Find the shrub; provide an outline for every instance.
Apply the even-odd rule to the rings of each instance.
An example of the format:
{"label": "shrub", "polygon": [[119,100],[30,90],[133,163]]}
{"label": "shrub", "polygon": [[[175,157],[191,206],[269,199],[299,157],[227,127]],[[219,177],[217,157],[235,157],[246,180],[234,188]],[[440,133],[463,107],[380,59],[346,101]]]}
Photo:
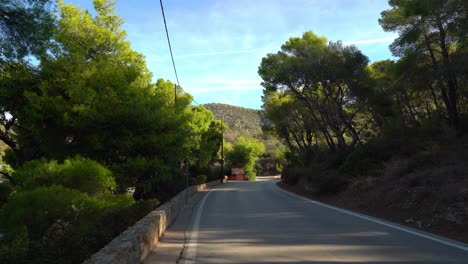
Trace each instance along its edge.
{"label": "shrub", "polygon": [[349,186],[348,191],[354,192],[355,193],[366,192],[371,190],[375,188],[377,183],[377,179],[374,177],[360,177],[358,178],[354,178],[351,182]]}
{"label": "shrub", "polygon": [[31,161],[25,164],[20,168],[16,170],[12,176],[16,180],[26,189],[30,189],[41,186],[61,185],[70,188],[79,190],[93,196],[103,194],[115,188],[116,184],[113,176],[110,170],[101,165],[95,161],[77,156],[71,159],[67,159],[61,164],[56,161],[48,161],[44,159]]}
{"label": "shrub", "polygon": [[255,171],[255,167],[257,158],[264,154],[266,151],[264,144],[260,141],[255,139],[248,139],[243,137],[239,137],[233,145],[232,148],[226,151],[226,157],[230,162],[232,166],[237,167],[243,167],[247,173],[251,172],[250,176],[252,176]]}
{"label": "shrub", "polygon": [[256,173],[253,171],[248,171],[247,170],[246,175],[247,180],[251,181],[255,181],[256,179]]}
{"label": "shrub", "polygon": [[284,183],[291,185],[296,185],[299,180],[300,176],[296,168],[293,168],[287,167],[285,168],[284,168],[281,174],[281,178]]}
{"label": "shrub", "polygon": [[[5,234],[5,240],[0,242],[0,263],[80,263],[88,256],[97,251],[126,229],[159,205],[159,201],[155,200],[142,201],[137,203],[128,195],[116,196],[109,194],[104,194],[99,197],[90,197],[86,193],[56,185],[17,192],[2,208],[0,215],[1,224],[0,232]],[[3,260],[15,260],[7,262]]]}
{"label": "shrub", "polygon": [[13,192],[13,189],[9,182],[5,182],[7,181],[3,182],[0,182],[0,206],[7,201],[10,196]]}
{"label": "shrub", "polygon": [[193,177],[189,180],[191,180],[191,185],[197,185],[202,184],[207,182],[207,176],[205,175],[199,175],[195,177]]}
{"label": "shrub", "polygon": [[35,251],[44,252],[36,258],[43,259],[61,259],[60,263],[81,263],[87,258],[98,251],[113,239],[153,210],[159,205],[159,201],[150,199],[150,200],[134,202],[127,196],[120,196],[114,199],[110,196],[111,203],[107,203],[105,207],[100,212],[88,217],[81,217],[61,236],[49,243],[40,243]]}
{"label": "shrub", "polygon": [[315,174],[309,177],[309,182],[314,190],[318,194],[334,194],[345,190],[349,182],[347,178],[342,174],[337,171],[332,170],[321,173]]}
{"label": "shrub", "polygon": [[207,181],[219,180],[221,176],[221,168],[220,166],[212,165],[206,169]]}
{"label": "shrub", "polygon": [[28,241],[27,232],[25,228],[24,228],[10,239],[0,239],[0,263],[13,263],[20,264],[27,263],[26,258],[28,251]]}
{"label": "shrub", "polygon": [[47,229],[59,219],[66,221],[73,221],[86,210],[97,205],[96,201],[84,193],[61,186],[55,186],[41,187],[31,190],[21,191],[12,196],[6,204],[2,208],[0,212],[1,228],[4,231],[17,233],[25,227],[28,233],[28,237],[32,239],[39,239],[43,237]]}
{"label": "shrub", "polygon": [[275,170],[280,173],[283,171],[283,165],[280,163],[276,163],[275,166]]}

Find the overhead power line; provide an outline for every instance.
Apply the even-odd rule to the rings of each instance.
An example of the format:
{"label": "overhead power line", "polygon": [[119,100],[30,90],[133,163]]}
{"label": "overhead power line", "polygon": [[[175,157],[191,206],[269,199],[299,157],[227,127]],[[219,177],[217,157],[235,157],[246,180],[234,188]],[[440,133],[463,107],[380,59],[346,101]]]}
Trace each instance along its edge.
{"label": "overhead power line", "polygon": [[[160,0],[161,11],[162,13],[165,29],[167,40],[171,57],[173,67],[177,83],[178,87],[184,92],[185,92],[181,86],[179,80],[178,76],[174,59],[171,44],[169,34],[167,26],[163,4],[162,0]],[[192,97],[192,101],[197,105],[200,105],[194,98],[191,94],[190,96]]]}

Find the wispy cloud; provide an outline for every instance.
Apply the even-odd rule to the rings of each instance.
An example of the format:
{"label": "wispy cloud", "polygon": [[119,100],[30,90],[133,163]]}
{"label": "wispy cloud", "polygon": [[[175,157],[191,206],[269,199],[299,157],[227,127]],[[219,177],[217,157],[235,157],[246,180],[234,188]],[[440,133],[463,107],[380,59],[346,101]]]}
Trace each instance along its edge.
{"label": "wispy cloud", "polygon": [[383,43],[388,43],[394,41],[397,36],[396,35],[394,36],[386,37],[371,39],[359,40],[343,41],[343,44],[349,45],[352,44],[364,44]]}
{"label": "wispy cloud", "polygon": [[[390,8],[386,1],[364,0],[347,1],[339,0],[318,1],[304,0],[292,0],[293,4],[287,4],[282,0],[214,0],[212,1],[168,1],[165,8],[174,57],[181,83],[186,91],[192,93],[198,102],[221,102],[251,107],[260,108],[262,92],[261,80],[257,73],[261,59],[269,53],[276,53],[288,38],[294,36],[301,36],[303,32],[310,30],[331,40],[346,40],[345,44],[356,44],[372,61],[388,58],[391,54],[387,47],[396,37],[382,31],[377,21],[381,11]],[[158,2],[152,1],[118,1],[116,12],[126,21],[124,27],[132,44],[132,48],[146,55],[148,67],[154,74],[154,78],[175,79]],[[63,0],[69,2],[81,4],[84,0]]]}
{"label": "wispy cloud", "polygon": [[263,50],[263,48],[253,48],[255,49],[239,50],[220,51],[202,52],[198,53],[194,53],[178,55],[175,57],[180,58],[201,57],[213,56],[224,55],[238,54],[247,53],[252,53],[254,52]]}

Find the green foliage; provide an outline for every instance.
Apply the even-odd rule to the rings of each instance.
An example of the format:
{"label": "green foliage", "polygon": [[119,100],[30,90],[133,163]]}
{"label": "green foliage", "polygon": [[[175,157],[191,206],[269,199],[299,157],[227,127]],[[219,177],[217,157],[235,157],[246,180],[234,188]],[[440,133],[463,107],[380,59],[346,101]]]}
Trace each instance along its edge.
{"label": "green foliage", "polygon": [[218,159],[218,153],[221,145],[222,137],[222,124],[220,120],[215,120],[212,112],[208,110],[203,106],[191,107],[189,114],[190,118],[189,126],[190,132],[190,140],[188,140],[186,146],[191,169],[195,171],[200,171],[207,167],[211,163],[212,163]]}
{"label": "green foliage", "polygon": [[307,184],[306,188],[312,191],[313,193],[321,195],[331,194],[335,194],[344,190],[345,190],[349,183],[349,179],[346,175],[335,170],[325,168],[319,165],[315,165],[310,167],[290,167],[284,168],[282,174],[281,178],[283,182],[290,185],[303,184]]}
{"label": "green foliage", "polygon": [[257,158],[265,152],[265,146],[259,140],[251,139],[241,137],[236,140],[232,146],[232,149],[228,150],[227,155],[228,160],[235,166],[250,168],[254,168],[256,158]]}
{"label": "green foliage", "polygon": [[7,201],[10,196],[13,192],[14,190],[9,182],[5,181],[1,182],[0,183],[0,206]]}
{"label": "green foliage", "polygon": [[95,208],[95,213],[99,211],[100,207],[98,201],[79,191],[66,188],[62,186],[52,185],[54,186],[41,187],[31,190],[17,192],[2,208],[0,217],[2,220],[1,228],[3,232],[14,233],[21,231],[25,227],[28,233],[28,237],[36,240],[42,238],[46,233],[47,229],[59,219],[66,222],[73,221],[80,215],[90,210],[90,208]]}
{"label": "green foliage", "polygon": [[298,182],[301,176],[299,172],[298,173],[298,168],[295,168],[287,167],[282,169],[281,178],[284,183],[291,185],[296,185]]}
{"label": "green foliage", "polygon": [[111,241],[115,237],[159,205],[159,201],[151,200],[136,202],[129,196],[116,196],[108,194],[98,197],[91,197],[86,194],[60,186],[51,186],[49,187],[40,187],[33,190],[21,191],[14,195],[2,209],[1,214],[1,232],[6,236],[0,243],[0,260],[4,261],[14,259],[16,263],[36,263],[45,262],[66,263],[79,263]]}
{"label": "green foliage", "polygon": [[[194,175],[207,174],[210,179],[220,179],[220,168],[212,165],[218,158],[223,129],[227,141],[225,175],[232,166],[245,168],[248,180],[255,180],[259,156],[276,164],[289,164],[282,172],[283,181],[293,185],[305,179],[318,194],[336,193],[346,188],[350,176],[373,179],[362,186],[372,188],[380,174],[385,179],[400,179],[404,187],[415,188],[426,184],[425,175],[431,175],[430,184],[442,175],[466,176],[466,169],[460,157],[440,152],[446,142],[453,142],[443,124],[447,118],[460,135],[467,126],[465,121],[468,104],[466,94],[467,28],[466,1],[456,0],[443,1],[391,0],[379,21],[384,30],[398,32],[399,36],[391,46],[392,52],[401,58],[396,61],[378,61],[368,66],[368,59],[355,46],[345,46],[340,42],[331,42],[310,32],[288,39],[276,54],[268,54],[261,62],[259,73],[264,82],[263,112],[220,104],[191,107],[191,96],[167,80],[159,79],[154,84],[143,55],[131,49],[122,26],[124,21],[114,13],[115,2],[111,0],[94,0],[95,13],[57,0],[56,14],[52,15],[54,0],[9,0],[0,2],[0,138],[8,148],[4,160],[15,170],[11,177],[3,170],[8,182],[0,182],[0,233],[5,234],[0,240],[0,263],[79,263],[158,205],[160,200],[168,200],[185,186],[180,161],[187,158]],[[451,158],[438,172],[421,170],[438,164],[442,156]],[[134,198],[147,200],[136,202],[130,197],[111,194],[125,192],[127,187],[136,187]],[[207,176],[200,175],[191,179],[192,185],[206,182]],[[453,146],[450,153],[463,150]],[[440,199],[453,201],[453,196]],[[33,66],[32,58],[39,60]]]}
{"label": "green foliage", "polygon": [[[191,120],[197,120],[198,116],[190,108],[191,96],[178,92],[177,104],[174,103],[174,83],[160,79],[155,84],[151,83],[152,77],[146,66],[143,56],[130,48],[125,31],[121,29],[122,19],[114,13],[114,1],[95,1],[96,16],[72,4],[58,3],[58,13],[54,30],[55,42],[60,48],[51,46],[49,52],[51,57],[41,58],[40,67],[33,72],[28,66],[17,67],[7,73],[7,78],[0,78],[0,86],[6,89],[5,94],[13,93],[20,98],[6,100],[5,106],[10,102],[15,102],[18,110],[12,106],[7,109],[21,125],[7,143],[11,147],[10,163],[14,166],[20,166],[26,161],[43,157],[49,160],[61,160],[81,154],[111,169],[117,181],[118,191],[123,191],[128,187],[146,185],[168,180],[178,172],[178,165],[190,148],[195,160],[199,158],[199,167],[203,167],[213,159],[218,137],[216,126],[202,118],[189,129]],[[191,142],[192,130],[199,125],[203,144],[188,146]],[[136,193],[137,198],[141,197],[141,188]]]}
{"label": "green foliage", "polygon": [[[205,169],[205,174],[207,177],[207,182],[212,181],[219,180],[222,175],[228,175],[228,173],[221,174],[221,166],[218,164],[215,165],[212,165]],[[225,166],[225,171],[227,168],[227,166]]]}
{"label": "green foliage", "polygon": [[[407,61],[411,67],[403,67],[404,71],[417,69],[420,74],[413,74],[407,77],[413,80],[419,81],[419,85],[415,83],[409,86],[419,86],[426,91],[428,99],[433,102],[435,106],[425,105],[429,112],[435,108],[440,116],[444,111],[454,129],[459,127],[459,117],[460,113],[459,104],[460,92],[459,87],[466,91],[466,72],[460,63],[468,58],[466,50],[468,28],[466,26],[468,19],[466,1],[459,0],[439,1],[423,1],[417,0],[399,1],[389,0],[391,9],[382,11],[379,22],[384,30],[398,32],[399,36],[395,40],[390,47],[395,56],[401,57],[400,61]],[[424,77],[425,85],[420,85],[420,75]],[[441,107],[442,103],[445,107],[445,111]]]}
{"label": "green foliage", "polygon": [[[6,239],[0,243],[2,247],[13,248],[19,251],[29,251],[27,256],[18,252],[1,252],[2,258],[23,258],[19,263],[35,260],[39,262],[57,258],[59,263],[81,262],[88,255],[92,253],[110,241],[113,237],[140,218],[150,210],[154,209],[156,204],[147,202],[139,203],[138,207],[133,206],[134,200],[127,196],[121,196],[117,197],[109,195],[97,199],[75,190],[68,189],[61,186],[51,186],[38,188],[28,191],[22,191],[13,196],[2,209],[1,214],[2,223],[1,230],[6,235]],[[27,239],[22,239],[26,235]]]}
{"label": "green foliage", "polygon": [[[466,60],[466,27],[462,26],[467,21],[466,4],[462,1],[388,1],[392,9],[383,11],[379,22],[386,31],[398,31],[399,36],[391,46],[392,52],[401,58],[396,61],[378,61],[369,66],[367,58],[354,47],[328,41],[307,31],[301,38],[291,37],[276,54],[267,54],[260,64],[259,73],[264,81],[263,111],[265,116],[270,122],[265,124],[264,131],[283,139],[288,148],[285,156],[290,166],[283,169],[282,178],[284,182],[295,185],[302,179],[308,179],[310,186],[319,194],[337,193],[347,188],[351,175],[354,179],[375,178],[389,174],[409,177],[419,168],[434,166],[436,162],[432,155],[436,150],[431,147],[436,142],[449,142],[450,138],[440,139],[441,135],[453,134],[452,130],[446,127],[446,119],[459,136],[463,133],[466,105],[462,90],[466,91],[466,74],[463,67],[458,67],[459,60]],[[410,189],[423,184],[419,178],[408,183]]]}
{"label": "green foliage", "polygon": [[22,230],[15,234],[13,238],[9,239],[4,238],[0,239],[0,263],[10,263],[27,264],[26,260],[28,252],[28,248],[29,242],[26,229],[22,229]]}
{"label": "green foliage", "polygon": [[198,185],[203,184],[207,182],[207,176],[205,175],[199,175],[195,177],[193,177],[190,179],[191,181],[190,185]]}
{"label": "green foliage", "polygon": [[266,150],[264,145],[261,141],[253,139],[249,139],[240,137],[233,143],[232,148],[226,148],[226,157],[233,167],[241,167],[245,169],[247,176],[254,180],[255,178],[255,166],[257,158],[264,154]]}
{"label": "green foliage", "polygon": [[340,192],[346,189],[349,183],[349,179],[345,175],[333,170],[329,171],[323,172],[321,173],[318,171],[310,172],[314,174],[309,174],[309,186],[313,189],[315,193],[322,195],[331,194],[335,194]]}
{"label": "green foliage", "polygon": [[319,140],[328,147],[329,151],[341,156],[351,151],[360,140],[360,131],[366,127],[368,123],[361,120],[366,114],[366,107],[364,103],[369,95],[368,75],[366,68],[369,59],[354,46],[343,46],[341,42],[328,42],[325,38],[319,37],[310,31],[304,33],[302,37],[291,37],[276,54],[268,54],[262,60],[258,72],[264,81],[262,84],[265,88],[263,98],[265,115],[270,118],[273,124],[273,130],[288,143],[292,153],[300,156],[304,155],[306,164],[319,149]]}
{"label": "green foliage", "polygon": [[89,195],[94,196],[110,192],[117,186],[110,170],[101,165],[95,161],[77,156],[77,157],[65,160],[63,164],[55,161],[37,160],[31,161],[25,164],[16,170],[12,176],[14,180],[27,189],[32,189],[36,187],[42,186],[61,185],[68,188],[75,189],[85,192]]}
{"label": "green foliage", "polygon": [[4,61],[19,60],[23,60],[26,55],[39,55],[43,54],[50,39],[52,34],[53,22],[53,18],[51,13],[54,1],[50,0],[29,0],[25,1],[13,0],[5,0],[0,2],[0,31],[2,32],[0,35],[0,66]]}
{"label": "green foliage", "polygon": [[59,234],[45,242],[41,241],[35,241],[35,244],[29,249],[34,251],[28,259],[37,259],[37,261],[52,260],[61,263],[82,263],[84,259],[88,257],[99,250],[117,236],[154,209],[160,203],[156,200],[151,200],[135,202],[129,197],[123,196],[113,201],[111,204],[106,204],[100,211],[86,217],[80,217]]}
{"label": "green foliage", "polygon": [[221,120],[226,124],[228,128],[225,132],[225,138],[227,142],[233,143],[240,136],[248,138],[257,137],[257,138],[262,135],[262,120],[258,110],[251,109],[235,106],[225,104],[215,103],[212,103],[203,105],[209,110],[212,111],[216,119]]}
{"label": "green foliage", "polygon": [[256,172],[254,171],[248,171],[247,170],[246,175],[247,180],[251,181],[255,181],[256,179]]}

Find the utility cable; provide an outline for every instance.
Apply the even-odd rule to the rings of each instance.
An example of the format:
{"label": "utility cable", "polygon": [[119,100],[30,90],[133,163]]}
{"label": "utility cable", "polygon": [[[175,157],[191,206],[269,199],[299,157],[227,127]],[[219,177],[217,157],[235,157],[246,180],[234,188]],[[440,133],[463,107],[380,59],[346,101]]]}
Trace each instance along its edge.
{"label": "utility cable", "polygon": [[[167,40],[171,57],[173,67],[177,83],[178,87],[184,92],[185,92],[181,86],[179,80],[177,72],[173,54],[170,40],[167,26],[164,9],[162,0],[160,0],[160,5],[164,23]],[[190,95],[192,99],[192,100],[196,105],[200,105],[194,98],[192,95]]]}

